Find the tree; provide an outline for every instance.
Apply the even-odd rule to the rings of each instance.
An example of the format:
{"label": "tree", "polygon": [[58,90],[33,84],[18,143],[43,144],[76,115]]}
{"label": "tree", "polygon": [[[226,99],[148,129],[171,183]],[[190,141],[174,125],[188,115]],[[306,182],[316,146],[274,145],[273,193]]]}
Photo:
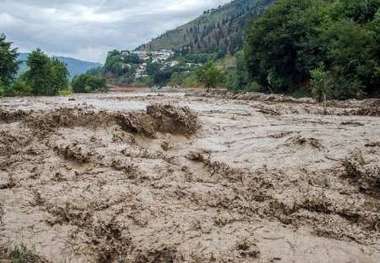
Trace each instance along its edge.
{"label": "tree", "polygon": [[39,49],[37,49],[31,53],[28,57],[27,62],[28,69],[25,74],[25,78],[32,88],[33,95],[55,95],[55,92],[51,88],[51,69],[50,58]]}
{"label": "tree", "polygon": [[117,76],[119,76],[125,73],[124,60],[123,62],[122,54],[121,52],[117,50],[113,50],[108,53],[104,67],[104,70],[106,74],[108,73]]}
{"label": "tree", "polygon": [[223,81],[223,75],[222,71],[218,69],[214,63],[210,61],[211,62],[209,62],[198,69],[197,74],[199,82],[200,82],[206,87],[207,91],[208,92],[209,92],[211,88],[216,88],[218,84],[222,83]]}
{"label": "tree", "polygon": [[335,2],[337,3],[332,10],[332,17],[338,18],[343,17],[353,21],[361,24],[366,23],[372,21],[376,13],[380,7],[380,0],[360,0],[362,1],[354,0],[340,0]]}
{"label": "tree", "polygon": [[245,50],[246,61],[251,80],[255,80],[264,87],[273,92],[288,92],[295,88],[299,88],[310,78],[309,71],[316,67],[324,50],[322,45],[318,43],[317,38],[323,18],[320,14],[323,6],[323,0],[280,0],[273,5],[266,13],[251,24],[248,29]]}
{"label": "tree", "polygon": [[4,34],[0,34],[0,84],[1,82],[3,87],[4,93],[7,86],[9,86],[14,79],[17,73],[18,67],[17,57],[18,55],[17,50],[16,48],[12,48],[12,43],[6,41],[6,37]]}
{"label": "tree", "polygon": [[69,81],[68,79],[69,73],[65,65],[61,62],[54,58],[53,59],[49,58],[46,54],[39,49],[37,49],[30,54],[27,60],[28,69],[22,77],[31,88],[34,95],[44,95],[51,96],[58,95],[59,91],[67,89]]}
{"label": "tree", "polygon": [[[310,94],[309,87],[315,86],[316,73],[324,73],[330,80],[330,97],[338,99],[359,98],[365,95],[372,95],[379,94],[380,76],[380,0],[366,0],[362,1],[350,0],[278,0],[265,14],[252,23],[247,30],[247,39],[244,50],[250,80],[256,81],[264,87],[266,91],[284,93],[289,93],[302,90]],[[324,64],[324,70],[318,72],[318,67]],[[315,84],[309,85],[312,80]]]}
{"label": "tree", "polygon": [[361,97],[369,92],[374,71],[377,64],[371,53],[371,44],[373,40],[372,34],[366,29],[352,21],[342,20],[333,24],[321,34],[321,38],[327,45],[325,58],[324,62],[328,64],[330,73],[334,78],[334,82],[333,93],[335,98],[344,99],[355,97]]}
{"label": "tree", "polygon": [[51,62],[51,88],[53,91],[55,95],[59,93],[60,90],[64,90],[68,89],[69,85],[69,76],[70,74],[65,64],[57,59],[58,58],[52,58],[50,64]]}

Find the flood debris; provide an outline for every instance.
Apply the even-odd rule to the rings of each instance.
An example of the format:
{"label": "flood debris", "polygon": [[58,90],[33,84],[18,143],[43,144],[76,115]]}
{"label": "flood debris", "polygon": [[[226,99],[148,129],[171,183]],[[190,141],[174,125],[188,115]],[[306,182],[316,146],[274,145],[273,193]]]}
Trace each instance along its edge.
{"label": "flood debris", "polygon": [[106,127],[116,123],[125,131],[144,135],[154,137],[156,132],[191,135],[199,129],[200,125],[196,114],[191,111],[188,107],[176,107],[169,104],[165,105],[161,104],[153,104],[146,107],[146,112],[118,112],[96,111],[84,108],[59,108],[52,111],[47,111],[30,112],[21,110],[13,111],[2,110],[0,113],[0,119],[8,122],[14,120],[23,121],[31,129],[42,136],[55,131],[58,128],[64,127],[68,128],[79,127],[88,127],[92,128],[101,127]]}
{"label": "flood debris", "polygon": [[181,107],[179,108],[169,104],[164,105],[162,104],[154,104],[147,107],[147,114],[152,117],[155,121],[155,126],[158,131],[170,133],[175,134],[186,134],[190,135],[195,133],[200,127],[197,115],[191,111],[189,107]]}
{"label": "flood debris", "polygon": [[319,140],[315,138],[306,138],[300,135],[299,135],[292,137],[287,140],[286,143],[289,146],[300,146],[304,147],[309,146],[316,149],[320,150],[323,149],[323,146]]}
{"label": "flood debris", "polygon": [[380,164],[367,164],[361,154],[359,156],[356,154],[345,159],[342,164],[344,168],[344,172],[343,177],[348,179],[353,184],[359,188],[361,192],[367,193],[371,193],[380,196]]}

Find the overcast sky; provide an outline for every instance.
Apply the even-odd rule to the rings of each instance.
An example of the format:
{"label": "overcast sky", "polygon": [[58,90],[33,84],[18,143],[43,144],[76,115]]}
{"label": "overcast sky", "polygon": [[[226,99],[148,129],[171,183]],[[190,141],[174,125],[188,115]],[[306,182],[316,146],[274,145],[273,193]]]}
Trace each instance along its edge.
{"label": "overcast sky", "polygon": [[93,61],[103,62],[107,51],[113,49],[132,49],[166,31],[182,24],[198,16],[205,10],[230,1],[231,0],[0,0],[0,33],[4,32],[20,51],[29,51],[38,47],[50,54],[68,56]]}

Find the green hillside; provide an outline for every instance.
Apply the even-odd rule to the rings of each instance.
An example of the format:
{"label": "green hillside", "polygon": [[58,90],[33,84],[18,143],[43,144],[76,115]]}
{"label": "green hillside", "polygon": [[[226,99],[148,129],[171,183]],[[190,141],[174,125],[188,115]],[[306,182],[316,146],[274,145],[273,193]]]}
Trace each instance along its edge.
{"label": "green hillside", "polygon": [[152,50],[171,49],[179,51],[198,52],[208,52],[223,51],[231,53],[241,49],[243,43],[244,29],[249,21],[253,18],[261,14],[274,0],[235,0],[230,3],[215,9],[205,11],[203,15],[188,23],[173,30],[167,32],[152,41],[137,48],[139,50]]}

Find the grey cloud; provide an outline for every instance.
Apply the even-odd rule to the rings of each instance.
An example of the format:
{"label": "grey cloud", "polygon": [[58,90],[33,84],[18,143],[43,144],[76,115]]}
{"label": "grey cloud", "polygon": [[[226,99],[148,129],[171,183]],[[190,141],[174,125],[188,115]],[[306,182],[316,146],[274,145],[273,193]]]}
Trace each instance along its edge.
{"label": "grey cloud", "polygon": [[0,32],[4,32],[22,51],[29,51],[38,47],[44,50],[50,54],[71,56],[94,61],[103,61],[107,51],[114,48],[121,49],[131,49],[170,29],[180,25],[201,14],[203,10],[228,2],[229,0],[119,0],[65,0],[0,0]]}

